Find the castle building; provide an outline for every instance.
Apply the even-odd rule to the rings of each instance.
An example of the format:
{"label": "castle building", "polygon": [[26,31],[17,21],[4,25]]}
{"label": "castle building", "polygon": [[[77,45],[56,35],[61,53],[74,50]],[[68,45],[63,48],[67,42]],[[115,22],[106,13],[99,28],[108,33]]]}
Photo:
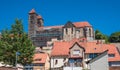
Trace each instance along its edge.
{"label": "castle building", "polygon": [[52,40],[54,38],[58,40],[69,41],[73,39],[74,38],[78,38],[76,39],[83,38],[87,39],[87,41],[93,40],[94,38],[94,31],[92,26],[87,22],[74,22],[68,21],[65,25],[55,26],[44,26],[44,21],[42,17],[36,13],[34,9],[32,9],[29,13],[29,25],[28,29],[29,27],[28,31],[29,30],[28,34],[30,39],[32,40],[34,45],[38,47],[40,47],[47,46],[47,42]]}

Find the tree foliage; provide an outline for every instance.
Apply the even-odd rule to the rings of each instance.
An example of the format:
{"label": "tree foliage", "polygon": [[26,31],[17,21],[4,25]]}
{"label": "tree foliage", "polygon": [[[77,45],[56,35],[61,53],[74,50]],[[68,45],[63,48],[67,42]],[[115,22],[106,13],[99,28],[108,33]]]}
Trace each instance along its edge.
{"label": "tree foliage", "polygon": [[16,23],[11,26],[12,27],[11,30],[3,30],[1,34],[2,34],[2,37],[0,41],[0,61],[4,62],[4,64],[9,64],[15,66],[16,56],[16,52],[19,52],[20,54],[18,57],[17,61],[18,63],[23,65],[28,64],[32,62],[32,55],[33,57],[35,47],[33,46],[31,41],[28,37],[27,35],[23,30],[23,26],[21,20],[16,19],[15,22]]}
{"label": "tree foliage", "polygon": [[109,39],[108,41],[109,37],[106,35],[105,35],[98,30],[96,30],[95,33],[95,39],[100,40],[105,40],[106,43],[109,43]]}
{"label": "tree foliage", "polygon": [[115,32],[111,34],[109,38],[109,41],[114,43],[119,42],[120,42],[120,32]]}

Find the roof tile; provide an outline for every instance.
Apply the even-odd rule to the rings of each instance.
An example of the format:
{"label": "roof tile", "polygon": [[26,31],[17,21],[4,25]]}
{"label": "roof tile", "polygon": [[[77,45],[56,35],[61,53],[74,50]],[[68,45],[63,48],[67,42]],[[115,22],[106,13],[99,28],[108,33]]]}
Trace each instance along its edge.
{"label": "roof tile", "polygon": [[[45,63],[48,56],[48,54],[44,53],[36,53],[35,55],[34,53],[33,59],[33,63]],[[36,61],[37,59],[38,61]],[[39,59],[40,59],[41,60],[39,60]]]}

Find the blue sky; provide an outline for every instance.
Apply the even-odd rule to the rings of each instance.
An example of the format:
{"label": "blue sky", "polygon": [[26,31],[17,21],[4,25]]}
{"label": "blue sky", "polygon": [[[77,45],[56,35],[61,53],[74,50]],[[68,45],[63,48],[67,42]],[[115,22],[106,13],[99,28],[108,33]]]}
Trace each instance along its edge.
{"label": "blue sky", "polygon": [[103,33],[109,35],[114,32],[119,31],[120,31],[120,0],[0,0],[0,30],[6,29],[6,28],[10,29],[10,27],[14,22],[16,18],[22,19],[25,31],[27,32],[28,30],[28,13],[33,7],[36,11],[36,12],[42,16],[44,20],[44,24],[45,26],[58,25],[63,25],[68,21],[76,22],[83,21],[87,21],[93,26],[95,30],[98,29]]}

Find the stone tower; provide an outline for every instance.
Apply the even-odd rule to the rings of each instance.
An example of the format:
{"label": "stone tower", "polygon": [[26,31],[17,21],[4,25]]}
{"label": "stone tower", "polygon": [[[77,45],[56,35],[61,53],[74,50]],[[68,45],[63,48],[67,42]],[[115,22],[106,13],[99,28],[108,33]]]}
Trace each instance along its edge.
{"label": "stone tower", "polygon": [[37,26],[39,27],[43,27],[43,19],[39,14],[37,17]]}
{"label": "stone tower", "polygon": [[34,9],[32,9],[29,13],[29,21],[28,19],[29,23],[28,32],[29,30],[28,34],[29,38],[34,37],[36,35],[36,31],[40,29],[38,28],[43,26],[43,20],[41,16],[36,13]]}
{"label": "stone tower", "polygon": [[65,41],[69,41],[73,39],[74,37],[75,39],[75,28],[74,24],[71,24],[73,23],[69,21],[64,25],[63,30],[63,40]]}

